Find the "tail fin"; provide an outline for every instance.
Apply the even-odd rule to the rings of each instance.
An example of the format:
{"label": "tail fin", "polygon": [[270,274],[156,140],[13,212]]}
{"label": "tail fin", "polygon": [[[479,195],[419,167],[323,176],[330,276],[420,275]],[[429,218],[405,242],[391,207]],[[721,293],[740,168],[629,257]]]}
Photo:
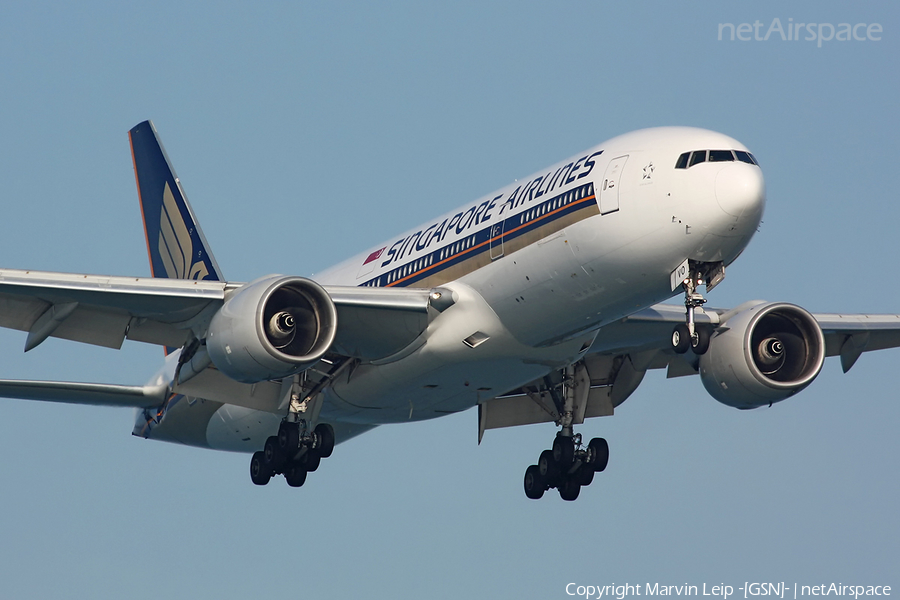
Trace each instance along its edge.
{"label": "tail fin", "polygon": [[222,280],[221,272],[212,254],[163,147],[152,121],[144,121],[130,130],[129,135],[152,273],[152,277],[203,280]]}

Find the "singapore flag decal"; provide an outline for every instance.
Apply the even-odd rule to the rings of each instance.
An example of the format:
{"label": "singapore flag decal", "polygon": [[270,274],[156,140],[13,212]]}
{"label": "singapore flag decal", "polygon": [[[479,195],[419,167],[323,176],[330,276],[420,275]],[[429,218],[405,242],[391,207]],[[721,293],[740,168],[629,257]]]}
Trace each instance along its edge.
{"label": "singapore flag decal", "polygon": [[384,247],[370,254],[364,262],[363,264],[366,265],[373,261],[378,259],[382,254],[387,247]]}
{"label": "singapore flag decal", "polygon": [[374,270],[376,263],[375,261],[382,255],[386,247],[382,248],[369,254],[361,266],[357,275],[357,279],[369,274]]}

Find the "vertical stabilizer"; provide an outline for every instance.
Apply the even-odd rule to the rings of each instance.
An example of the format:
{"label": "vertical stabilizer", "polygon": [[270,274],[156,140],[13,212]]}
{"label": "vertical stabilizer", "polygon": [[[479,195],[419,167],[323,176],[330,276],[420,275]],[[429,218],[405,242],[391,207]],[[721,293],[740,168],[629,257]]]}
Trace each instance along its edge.
{"label": "vertical stabilizer", "polygon": [[222,280],[222,275],[184,193],[156,131],[151,121],[144,121],[130,130],[129,135],[152,273],[152,277],[201,280]]}

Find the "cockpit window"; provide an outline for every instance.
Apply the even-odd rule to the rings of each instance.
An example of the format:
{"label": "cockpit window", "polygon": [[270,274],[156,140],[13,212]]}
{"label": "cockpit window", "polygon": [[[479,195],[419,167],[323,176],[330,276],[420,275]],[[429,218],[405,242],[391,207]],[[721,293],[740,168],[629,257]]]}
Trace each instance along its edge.
{"label": "cockpit window", "polygon": [[737,157],[738,161],[750,164],[756,164],[751,155],[747,152],[739,150],[736,150],[735,153]]}
{"label": "cockpit window", "polygon": [[742,162],[759,166],[758,162],[752,154],[746,151],[740,150],[698,150],[696,151],[682,153],[678,158],[675,167],[677,169],[685,169],[704,162],[732,162],[736,160]]}
{"label": "cockpit window", "polygon": [[734,156],[730,150],[709,150],[709,162],[717,162],[734,161]]}

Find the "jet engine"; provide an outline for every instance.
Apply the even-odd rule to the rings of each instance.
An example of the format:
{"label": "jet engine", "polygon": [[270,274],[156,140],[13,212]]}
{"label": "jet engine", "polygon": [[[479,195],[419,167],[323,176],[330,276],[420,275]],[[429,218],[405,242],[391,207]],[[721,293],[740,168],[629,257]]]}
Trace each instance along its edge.
{"label": "jet engine", "polygon": [[273,275],[246,284],[231,295],[211,320],[206,343],[209,356],[217,369],[233,379],[247,383],[283,378],[303,371],[313,365],[330,347],[336,334],[337,316],[335,305],[326,291],[318,284],[305,278]]}
{"label": "jet engine", "polygon": [[825,358],[825,343],[823,334],[814,317],[804,309],[788,303],[762,303],[739,312],[722,323],[712,337],[708,352],[700,356],[699,369],[702,382],[709,393],[719,402],[740,409],[755,408],[783,400],[806,388],[819,374]]}

